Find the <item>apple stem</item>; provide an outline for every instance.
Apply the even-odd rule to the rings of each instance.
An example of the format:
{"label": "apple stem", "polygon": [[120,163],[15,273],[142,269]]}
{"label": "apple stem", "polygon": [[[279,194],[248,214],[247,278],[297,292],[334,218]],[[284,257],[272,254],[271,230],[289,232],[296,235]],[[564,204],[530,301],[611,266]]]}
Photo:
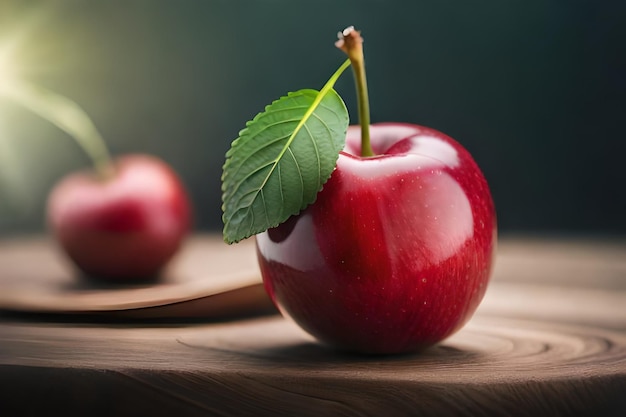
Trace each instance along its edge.
{"label": "apple stem", "polygon": [[101,180],[105,181],[114,175],[114,165],[110,154],[104,140],[87,114],[78,104],[68,98],[36,85],[20,80],[13,80],[10,86],[0,89],[0,95],[7,96],[34,113],[53,124],[73,138],[91,160],[96,173]]}
{"label": "apple stem", "polygon": [[362,44],[364,39],[360,36],[360,31],[355,30],[353,26],[351,26],[338,33],[339,40],[334,44],[348,55],[352,66],[355,79],[357,97],[359,120],[361,131],[361,156],[365,157],[374,156],[370,141],[370,116],[368,92],[365,67],[365,63]]}

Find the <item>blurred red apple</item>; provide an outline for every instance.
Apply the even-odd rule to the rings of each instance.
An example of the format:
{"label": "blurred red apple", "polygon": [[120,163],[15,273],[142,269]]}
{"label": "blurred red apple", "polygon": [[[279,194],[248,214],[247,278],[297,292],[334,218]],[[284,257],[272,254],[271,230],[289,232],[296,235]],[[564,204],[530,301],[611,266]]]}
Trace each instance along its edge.
{"label": "blurred red apple", "polygon": [[113,162],[112,176],[104,179],[92,170],[70,174],[57,183],[50,193],[47,205],[47,216],[50,229],[64,251],[78,268],[88,276],[119,282],[151,279],[155,277],[179,249],[191,225],[191,207],[185,189],[175,172],[165,163],[155,157],[137,154],[120,157]]}

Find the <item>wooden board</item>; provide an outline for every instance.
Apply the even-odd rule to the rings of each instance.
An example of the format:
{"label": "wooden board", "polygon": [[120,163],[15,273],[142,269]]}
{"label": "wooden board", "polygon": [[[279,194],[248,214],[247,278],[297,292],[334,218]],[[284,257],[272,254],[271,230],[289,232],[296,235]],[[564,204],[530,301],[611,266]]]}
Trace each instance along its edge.
{"label": "wooden board", "polygon": [[141,319],[216,318],[234,314],[243,314],[273,310],[271,304],[263,289],[252,240],[228,247],[217,234],[192,237],[157,282],[129,285],[103,284],[80,276],[50,239],[41,237],[29,237],[0,241],[0,310],[25,313],[35,313],[51,315],[70,315],[77,319]]}
{"label": "wooden board", "polygon": [[107,324],[36,322],[9,317],[0,322],[0,402],[3,415],[137,415],[216,416],[299,415],[381,416],[430,415],[541,416],[545,415],[626,416],[626,255],[626,245],[623,241],[504,238],[500,243],[494,278],[475,317],[460,331],[439,345],[419,354],[388,357],[348,355],[325,348],[291,322],[276,315],[247,318],[235,321],[180,324]]}

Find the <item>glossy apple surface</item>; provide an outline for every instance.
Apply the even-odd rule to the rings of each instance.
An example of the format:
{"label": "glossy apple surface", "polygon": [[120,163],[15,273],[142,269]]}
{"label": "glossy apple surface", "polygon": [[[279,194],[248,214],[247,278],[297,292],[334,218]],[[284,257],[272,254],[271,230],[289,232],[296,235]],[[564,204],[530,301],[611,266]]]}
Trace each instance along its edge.
{"label": "glossy apple surface", "polygon": [[455,332],[471,317],[484,295],[490,276],[496,244],[496,216],[488,184],[473,158],[458,142],[435,130],[415,125],[387,123],[371,126],[372,147],[377,156],[365,159],[360,156],[360,128],[349,127],[345,150],[340,154],[335,171],[320,193],[316,202],[287,222],[256,236],[258,257],[266,290],[280,310],[321,341],[340,349],[368,353],[398,353],[418,350],[438,342]]}
{"label": "glossy apple surface", "polygon": [[77,267],[89,276],[118,281],[139,280],[153,278],[177,252],[190,227],[191,219],[191,209],[187,194],[180,180],[172,169],[160,159],[145,155],[128,155],[115,160],[115,176],[106,180],[96,178],[93,172],[79,172],[70,174],[57,183],[51,192],[48,200],[47,213],[50,229],[60,245]]}

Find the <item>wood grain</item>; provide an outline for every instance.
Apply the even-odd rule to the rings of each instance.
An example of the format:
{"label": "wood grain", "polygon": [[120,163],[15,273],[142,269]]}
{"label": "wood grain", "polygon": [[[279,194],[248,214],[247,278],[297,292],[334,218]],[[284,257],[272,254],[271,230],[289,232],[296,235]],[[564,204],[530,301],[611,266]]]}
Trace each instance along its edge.
{"label": "wood grain", "polygon": [[188,416],[291,415],[390,416],[399,415],[528,416],[559,415],[626,416],[626,243],[605,241],[514,238],[502,240],[493,281],[475,317],[463,329],[439,345],[418,354],[388,357],[350,355],[323,347],[288,320],[275,315],[220,322],[158,325],[34,322],[12,318],[0,322],[0,409],[2,415],[58,415],[173,415]]}

